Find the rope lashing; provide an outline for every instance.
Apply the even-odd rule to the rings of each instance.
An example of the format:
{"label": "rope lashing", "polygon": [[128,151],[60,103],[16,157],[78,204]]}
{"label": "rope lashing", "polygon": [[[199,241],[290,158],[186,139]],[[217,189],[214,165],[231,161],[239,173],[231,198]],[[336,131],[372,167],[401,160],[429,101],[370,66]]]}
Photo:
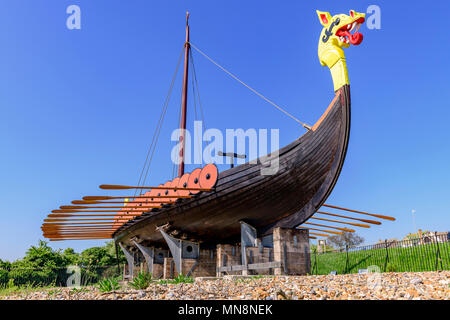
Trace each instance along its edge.
{"label": "rope lashing", "polygon": [[313,129],[310,126],[305,123],[304,123],[282,108],[248,85],[241,80],[236,76],[215,61],[199,49],[193,44],[189,42],[190,46],[193,48],[211,62],[237,81],[246,87],[254,93],[263,99],[294,120],[299,123],[305,128],[309,130]]}

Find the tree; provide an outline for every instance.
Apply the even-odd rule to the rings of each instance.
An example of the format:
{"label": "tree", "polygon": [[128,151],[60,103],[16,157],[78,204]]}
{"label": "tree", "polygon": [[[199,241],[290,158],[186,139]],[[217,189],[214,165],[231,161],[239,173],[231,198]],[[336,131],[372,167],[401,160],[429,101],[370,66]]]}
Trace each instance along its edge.
{"label": "tree", "polygon": [[4,261],[0,259],[0,269],[5,270],[9,270],[11,266],[11,263],[7,261]]}
{"label": "tree", "polygon": [[[105,242],[105,247],[107,251],[112,257],[116,258],[116,249],[115,242],[113,240]],[[119,247],[117,250],[117,253],[120,265],[121,264],[126,264],[127,262],[125,255],[121,249]]]}
{"label": "tree", "polygon": [[84,250],[81,254],[81,262],[83,266],[108,266],[116,264],[115,256],[112,256],[108,251],[106,247],[94,247]]}
{"label": "tree", "polygon": [[79,254],[75,252],[73,248],[68,248],[63,251],[63,255],[65,262],[66,265],[78,265],[80,262],[80,256]]}
{"label": "tree", "polygon": [[351,246],[355,246],[360,244],[364,242],[364,238],[363,238],[359,236],[355,233],[349,232],[344,231],[341,235],[332,236],[327,238],[327,242],[337,248],[345,247],[346,245]]}
{"label": "tree", "polygon": [[49,247],[47,242],[40,240],[39,239],[38,246],[32,246],[27,250],[26,255],[23,259],[12,263],[12,265],[20,265],[21,267],[36,268],[49,268],[62,267],[66,266],[65,260],[63,255],[60,251],[56,251]]}

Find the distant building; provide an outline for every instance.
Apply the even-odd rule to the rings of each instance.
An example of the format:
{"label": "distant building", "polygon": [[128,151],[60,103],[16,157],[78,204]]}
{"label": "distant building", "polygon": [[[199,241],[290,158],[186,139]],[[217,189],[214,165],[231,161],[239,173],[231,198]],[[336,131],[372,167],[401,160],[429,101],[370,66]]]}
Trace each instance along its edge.
{"label": "distant building", "polygon": [[403,239],[404,240],[409,240],[413,242],[415,244],[422,244],[440,242],[446,242],[450,240],[450,232],[448,231],[440,232],[422,231],[420,228],[418,233],[410,233],[406,235]]}

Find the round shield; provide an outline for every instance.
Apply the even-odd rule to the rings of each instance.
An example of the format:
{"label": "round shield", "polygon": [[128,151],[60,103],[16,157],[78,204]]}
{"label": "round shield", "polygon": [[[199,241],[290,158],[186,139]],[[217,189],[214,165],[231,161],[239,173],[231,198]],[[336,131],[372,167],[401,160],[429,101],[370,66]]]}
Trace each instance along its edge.
{"label": "round shield", "polygon": [[[161,195],[164,196],[170,196],[170,189],[163,189],[159,191],[161,191]],[[170,187],[172,181],[168,180],[163,186],[164,187]],[[164,200],[172,202],[176,200],[176,198],[163,198]]]}
{"label": "round shield", "polygon": [[[178,198],[178,190],[176,189],[170,189],[169,191],[169,195],[174,196],[173,201],[176,201]],[[175,188],[177,189],[180,178],[178,177],[171,181],[170,187]]]}
{"label": "round shield", "polygon": [[186,173],[180,178],[179,179],[177,189],[179,197],[180,196],[187,196],[189,195],[189,191],[188,190],[184,190],[182,189],[187,188],[188,184],[188,180],[190,175],[190,173]]}
{"label": "round shield", "polygon": [[[188,188],[200,188],[199,181],[199,177],[201,172],[201,168],[197,168],[191,172],[188,181]],[[190,194],[197,194],[201,191],[197,190],[189,190],[190,192]]]}
{"label": "round shield", "polygon": [[203,168],[202,169],[199,178],[199,183],[201,188],[205,188],[209,189],[214,188],[216,184],[218,179],[218,170],[215,164],[208,164]]}

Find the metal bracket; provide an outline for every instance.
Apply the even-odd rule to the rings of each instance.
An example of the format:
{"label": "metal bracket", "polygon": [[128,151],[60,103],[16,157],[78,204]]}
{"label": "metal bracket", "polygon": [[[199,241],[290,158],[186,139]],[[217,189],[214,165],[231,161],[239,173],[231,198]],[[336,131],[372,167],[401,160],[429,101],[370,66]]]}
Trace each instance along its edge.
{"label": "metal bracket", "polygon": [[134,256],[125,248],[121,242],[119,242],[119,245],[124,253],[127,261],[128,263],[129,273],[128,277],[133,278],[134,259]]}
{"label": "metal bracket", "polygon": [[257,245],[257,232],[255,228],[246,223],[242,221],[240,221],[241,225],[241,241],[242,265],[247,265],[246,248],[247,247],[256,247]]}
{"label": "metal bracket", "polygon": [[152,247],[148,248],[141,245],[135,241],[133,239],[133,241],[135,245],[142,253],[146,261],[148,268],[149,273],[153,274],[153,266],[155,254],[155,249]]}
{"label": "metal bracket", "polygon": [[169,235],[164,231],[160,228],[159,230],[163,236],[169,248],[175,263],[176,272],[181,273],[182,271],[182,258],[189,258],[198,259],[200,255],[200,248],[199,244],[194,242],[183,240],[177,239]]}

